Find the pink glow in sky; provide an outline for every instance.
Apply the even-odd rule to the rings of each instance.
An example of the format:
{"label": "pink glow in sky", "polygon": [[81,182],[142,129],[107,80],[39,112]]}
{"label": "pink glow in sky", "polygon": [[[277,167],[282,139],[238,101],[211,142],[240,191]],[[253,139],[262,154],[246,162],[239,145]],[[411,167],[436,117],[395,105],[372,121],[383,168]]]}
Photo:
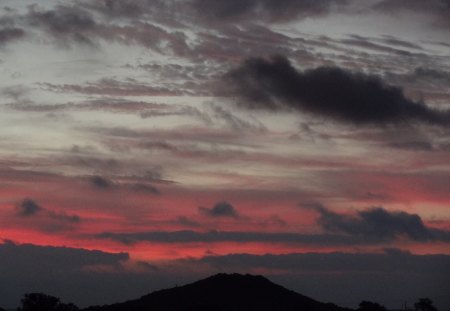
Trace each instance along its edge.
{"label": "pink glow in sky", "polygon": [[[128,0],[24,1],[3,0],[0,4],[0,252],[0,272],[11,285],[0,297],[1,306],[13,307],[25,291],[46,291],[84,305],[106,303],[133,298],[155,289],[218,272],[261,273],[314,298],[354,307],[362,300],[371,298],[396,309],[406,300],[428,295],[441,310],[449,310],[450,262],[450,6],[447,0],[300,1],[234,0]],[[337,288],[339,281],[346,283],[352,296]],[[391,268],[407,259],[412,264],[400,269]],[[373,283],[362,285],[364,274],[373,276]],[[305,277],[319,284],[333,285],[308,287]],[[384,283],[391,284],[385,292],[375,292]],[[96,296],[72,288],[88,287]],[[130,284],[127,292],[119,286],[124,282]],[[40,275],[49,269],[54,277]]]}

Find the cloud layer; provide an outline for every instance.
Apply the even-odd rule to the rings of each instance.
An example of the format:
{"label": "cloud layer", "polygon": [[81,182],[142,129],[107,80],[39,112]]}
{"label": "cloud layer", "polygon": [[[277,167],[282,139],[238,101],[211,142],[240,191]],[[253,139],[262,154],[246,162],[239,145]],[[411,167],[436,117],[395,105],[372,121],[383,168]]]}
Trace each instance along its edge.
{"label": "cloud layer", "polygon": [[225,80],[228,84],[230,93],[243,99],[240,104],[247,107],[273,110],[280,109],[292,109],[296,111],[305,112],[332,119],[355,124],[377,124],[402,123],[415,121],[448,126],[450,122],[450,113],[446,111],[439,111],[428,107],[423,103],[413,101],[405,97],[400,88],[388,85],[376,76],[353,72],[335,67],[321,67],[304,71],[300,71],[293,67],[289,60],[282,56],[274,56],[270,59],[260,58],[249,58],[239,67],[232,70],[225,75]]}
{"label": "cloud layer", "polygon": [[[343,303],[355,308],[359,298],[372,298],[358,291],[365,285],[377,293],[391,287],[385,296],[401,297],[400,304],[393,303],[392,310],[400,307],[405,292],[414,298],[440,293],[441,278],[450,252],[450,201],[449,154],[450,62],[445,1],[271,0],[75,0],[71,1],[3,0],[0,10],[0,64],[3,82],[0,94],[0,239],[11,240],[0,245],[0,275],[6,286],[0,298],[0,305],[13,308],[25,291],[43,291],[77,303],[110,303],[135,297],[159,289],[228,269],[277,276],[303,293],[338,303],[351,292],[354,299]],[[313,209],[298,208],[307,202],[322,202]],[[334,296],[321,296],[324,292],[333,293],[343,290]],[[422,289],[434,288],[429,294]]]}
{"label": "cloud layer", "polygon": [[213,0],[192,0],[191,3],[193,7],[199,14],[212,20],[239,20],[243,21],[257,19],[262,20],[266,20],[274,22],[284,22],[292,20],[322,15],[329,13],[333,6],[345,4],[347,0],[325,0],[321,1],[303,0],[279,0],[276,3],[270,0],[231,0],[227,1]]}
{"label": "cloud layer", "polygon": [[364,237],[369,239],[392,240],[402,237],[417,241],[433,241],[437,240],[446,242],[450,242],[450,232],[427,227],[423,222],[420,216],[416,214],[411,214],[401,211],[389,211],[381,207],[375,207],[365,210],[359,211],[354,215],[344,215],[333,212],[319,205],[315,209],[321,214],[318,223],[326,230],[332,232],[337,232]]}

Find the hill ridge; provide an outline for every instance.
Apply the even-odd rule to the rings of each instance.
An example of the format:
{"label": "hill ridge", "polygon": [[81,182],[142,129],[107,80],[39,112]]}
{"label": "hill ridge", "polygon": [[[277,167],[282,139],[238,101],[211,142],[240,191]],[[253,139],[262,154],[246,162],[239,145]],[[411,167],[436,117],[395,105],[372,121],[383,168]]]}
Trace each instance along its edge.
{"label": "hill ridge", "polygon": [[189,311],[200,310],[223,311],[249,311],[253,310],[264,311],[280,310],[291,311],[297,310],[320,311],[340,311],[349,310],[329,303],[323,303],[278,285],[261,275],[242,274],[234,273],[230,274],[220,273],[185,285],[156,291],[137,299],[105,306],[88,307],[85,311],[145,311],[149,310],[156,311]]}

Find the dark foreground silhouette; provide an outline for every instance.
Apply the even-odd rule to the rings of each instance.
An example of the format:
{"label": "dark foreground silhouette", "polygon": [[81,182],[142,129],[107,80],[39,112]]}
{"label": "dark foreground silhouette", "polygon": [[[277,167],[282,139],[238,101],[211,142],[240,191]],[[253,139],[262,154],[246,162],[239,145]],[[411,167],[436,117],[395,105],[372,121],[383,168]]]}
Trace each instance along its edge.
{"label": "dark foreground silhouette", "polygon": [[139,299],[107,306],[86,308],[85,311],[145,311],[149,310],[156,311],[192,311],[196,310],[221,311],[256,310],[260,311],[271,310],[282,310],[286,311],[297,310],[320,311],[342,311],[350,309],[341,308],[333,304],[325,304],[284,288],[261,276],[233,274],[220,274],[183,286],[154,292]]}
{"label": "dark foreground silhouette", "polygon": [[[157,291],[135,300],[110,305],[89,307],[81,311],[214,311],[305,311],[354,311],[329,303],[322,303],[273,283],[267,279],[261,276],[233,274],[220,274],[183,286]],[[71,303],[62,303],[58,298],[40,293],[28,293],[21,301],[20,311],[80,311],[78,307]],[[375,302],[362,301],[356,311],[387,311],[385,307]],[[414,304],[415,311],[437,311],[429,298],[423,298]]]}

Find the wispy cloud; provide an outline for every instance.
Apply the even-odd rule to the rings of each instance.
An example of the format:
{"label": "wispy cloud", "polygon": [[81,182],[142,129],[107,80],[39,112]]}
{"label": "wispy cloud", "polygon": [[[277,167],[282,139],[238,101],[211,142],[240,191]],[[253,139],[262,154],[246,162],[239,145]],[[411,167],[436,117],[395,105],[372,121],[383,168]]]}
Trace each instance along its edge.
{"label": "wispy cloud", "polygon": [[58,5],[52,10],[43,11],[33,6],[27,16],[30,24],[35,27],[40,27],[65,44],[69,44],[71,41],[91,45],[95,43],[89,38],[97,26],[93,16],[87,11],[77,6],[72,6]]}
{"label": "wispy cloud", "polygon": [[331,1],[329,0],[322,1],[292,0],[282,0],[275,3],[269,0],[232,0],[224,2],[219,0],[192,0],[192,7],[202,16],[210,20],[226,21],[233,20],[246,21],[258,19],[259,20],[266,20],[274,22],[282,22],[314,16],[316,17],[327,14],[336,6],[346,4],[346,0]]}
{"label": "wispy cloud", "polygon": [[[253,242],[272,243],[307,245],[315,245],[322,246],[326,245],[341,246],[356,245],[369,243],[368,240],[357,237],[352,237],[348,235],[318,234],[317,235],[286,232],[277,233],[257,232],[233,231],[212,231],[204,232],[184,230],[185,231],[154,231],[130,233],[120,233],[104,232],[95,237],[102,239],[108,239],[127,244],[134,244],[140,242],[179,243],[217,243],[228,242],[249,243]],[[371,243],[380,243],[379,239],[375,238]]]}

